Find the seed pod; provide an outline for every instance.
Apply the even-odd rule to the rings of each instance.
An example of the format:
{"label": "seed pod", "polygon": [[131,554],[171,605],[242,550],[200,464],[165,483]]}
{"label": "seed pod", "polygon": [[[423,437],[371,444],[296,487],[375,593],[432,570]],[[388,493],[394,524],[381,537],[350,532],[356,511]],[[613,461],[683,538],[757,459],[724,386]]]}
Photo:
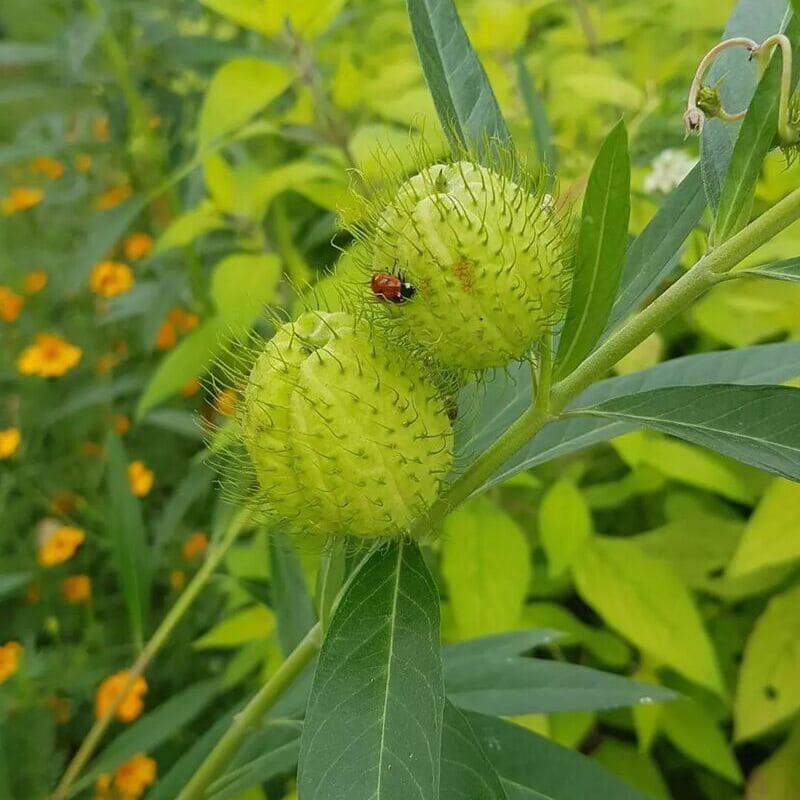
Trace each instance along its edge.
{"label": "seed pod", "polygon": [[441,394],[418,362],[345,312],[308,312],[280,328],[258,356],[247,379],[239,422],[242,438],[269,511],[287,520],[295,531],[330,536],[349,535],[368,538],[403,534],[431,506],[452,463],[452,431]]}
{"label": "seed pod", "polygon": [[411,288],[395,303],[377,297],[378,317],[388,321],[395,335],[402,335],[449,367],[471,370],[504,366],[513,360],[525,358],[545,330],[563,317],[569,275],[565,265],[565,220],[554,211],[551,198],[475,163],[463,161],[427,167],[400,187],[392,201],[358,235],[367,258],[361,260],[363,293],[369,294],[369,275],[384,273],[397,276]]}

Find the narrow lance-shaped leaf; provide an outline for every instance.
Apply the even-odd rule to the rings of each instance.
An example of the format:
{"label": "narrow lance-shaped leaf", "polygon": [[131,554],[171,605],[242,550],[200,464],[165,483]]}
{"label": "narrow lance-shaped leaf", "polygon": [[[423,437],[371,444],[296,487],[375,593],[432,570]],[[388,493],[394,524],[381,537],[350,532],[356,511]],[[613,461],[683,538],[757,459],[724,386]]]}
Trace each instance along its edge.
{"label": "narrow lance-shaped leaf", "polygon": [[468,38],[452,0],[406,0],[413,35],[423,69],[441,124],[454,150],[466,148],[475,153],[486,166],[494,166],[497,160],[499,146],[509,146],[511,137],[484,69]]}
{"label": "narrow lance-shaped leaf", "polygon": [[580,409],[577,413],[628,421],[688,440],[762,469],[795,480],[800,480],[800,389],[780,386],[745,386],[723,384],[691,387],[672,387],[616,398],[590,408]]}
{"label": "narrow lance-shaped leaf", "polygon": [[[740,274],[751,276],[765,277],[792,282],[800,282],[800,258],[791,258],[756,267],[747,270]],[[739,273],[733,273],[738,276]]]}
{"label": "narrow lance-shaped leaf", "polygon": [[551,126],[541,97],[526,65],[523,52],[519,50],[515,57],[518,84],[530,121],[539,157],[546,173],[547,190],[552,191],[554,187],[558,156],[553,142]]}
{"label": "narrow lance-shaped leaf", "polygon": [[319,656],[302,737],[298,777],[299,795],[306,800],[439,800],[440,748],[444,699],[440,645],[438,593],[418,548],[412,543],[396,542],[374,553],[353,578],[335,612]]}
{"label": "narrow lance-shaped leaf", "polygon": [[618,290],[625,254],[630,211],[630,166],[626,128],[621,120],[611,131],[603,144],[592,168],[584,198],[570,302],[563,328],[556,363],[556,374],[559,378],[570,373],[593,349],[606,325]]}

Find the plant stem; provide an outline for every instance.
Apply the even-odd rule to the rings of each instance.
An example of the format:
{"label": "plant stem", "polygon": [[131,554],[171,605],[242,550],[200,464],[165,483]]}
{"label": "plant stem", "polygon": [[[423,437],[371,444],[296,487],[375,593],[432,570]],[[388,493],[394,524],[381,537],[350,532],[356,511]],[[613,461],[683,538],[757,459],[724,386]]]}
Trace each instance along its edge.
{"label": "plant stem", "polygon": [[540,363],[534,405],[546,416],[549,412],[551,396],[553,365],[553,349],[554,339],[552,330],[548,329],[541,340],[539,346]]}
{"label": "plant stem", "polygon": [[141,676],[206,584],[227,552],[249,521],[249,511],[240,511],[233,518],[219,543],[210,547],[207,558],[146,644],[129,670],[127,679],[102,716],[96,720],[63,775],[50,800],[66,800],[72,785],[95,751],[104,734],[113,720],[116,710],[137,678]]}
{"label": "plant stem", "polygon": [[322,638],[322,630],[319,622],[308,633],[267,682],[236,717],[232,724],[180,794],[176,800],[202,800],[208,786],[221,774],[241,745],[250,730],[257,725],[265,713],[272,707],[303,669],[313,658],[320,646]]}

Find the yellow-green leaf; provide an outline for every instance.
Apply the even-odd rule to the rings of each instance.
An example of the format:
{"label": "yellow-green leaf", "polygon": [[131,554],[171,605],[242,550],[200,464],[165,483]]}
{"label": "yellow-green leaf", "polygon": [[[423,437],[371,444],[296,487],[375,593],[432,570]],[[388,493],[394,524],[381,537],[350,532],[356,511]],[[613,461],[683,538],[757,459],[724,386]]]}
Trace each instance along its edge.
{"label": "yellow-green leaf", "polygon": [[582,547],[592,532],[592,521],[589,509],[580,491],[571,481],[561,480],[551,486],[542,499],[539,509],[539,530],[540,540],[548,559],[550,575],[554,577],[564,572],[572,563],[579,554]]}
{"label": "yellow-green leaf", "polygon": [[345,0],[270,0],[201,0],[202,4],[237,24],[268,36],[275,36],[280,33],[286,21],[290,22],[293,29],[307,38],[315,38],[327,28],[344,6]]}
{"label": "yellow-green leaf", "polygon": [[747,800],[797,800],[800,783],[800,722],[794,726],[789,737],[782,747],[756,769],[749,777],[747,785]]}
{"label": "yellow-green leaf", "polygon": [[724,696],[725,690],[714,651],[691,595],[668,565],[644,554],[636,544],[628,540],[592,537],[573,566],[573,574],[579,593],[611,627],[615,628],[649,655],[695,682]]}
{"label": "yellow-green leaf", "polygon": [[281,274],[281,265],[279,259],[274,254],[254,254],[241,253],[228,256],[217,265],[212,276],[211,289],[211,296],[216,306],[219,318],[234,327],[247,327],[256,319],[263,309],[264,305],[275,299]]}
{"label": "yellow-green leaf", "polygon": [[275,631],[275,618],[271,610],[262,605],[255,605],[234,614],[215,626],[205,634],[194,642],[193,646],[197,649],[224,648],[232,648],[259,639],[264,639]]}
{"label": "yellow-green leaf", "polygon": [[207,233],[225,227],[225,221],[213,204],[205,201],[199,205],[175,218],[158,240],[156,247],[157,253],[172,249],[186,246]]}

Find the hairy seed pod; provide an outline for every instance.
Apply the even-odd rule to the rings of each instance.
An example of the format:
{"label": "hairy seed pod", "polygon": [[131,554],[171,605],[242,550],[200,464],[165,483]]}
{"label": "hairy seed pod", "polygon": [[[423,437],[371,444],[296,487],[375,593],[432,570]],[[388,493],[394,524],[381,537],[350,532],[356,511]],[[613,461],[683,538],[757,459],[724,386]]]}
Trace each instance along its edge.
{"label": "hairy seed pod", "polygon": [[565,220],[554,211],[552,198],[475,163],[460,161],[430,166],[406,182],[360,238],[370,255],[362,265],[363,276],[386,273],[400,277],[407,288],[397,302],[378,302],[380,316],[391,321],[391,327],[449,367],[471,370],[504,366],[513,360],[525,358],[546,328],[562,318],[569,276],[565,263]]}
{"label": "hairy seed pod", "polygon": [[344,312],[308,312],[279,328],[255,361],[246,384],[239,423],[244,443],[269,510],[287,521],[296,532],[332,536],[382,537],[402,534],[431,506],[452,463],[453,434],[441,395],[420,364]]}

